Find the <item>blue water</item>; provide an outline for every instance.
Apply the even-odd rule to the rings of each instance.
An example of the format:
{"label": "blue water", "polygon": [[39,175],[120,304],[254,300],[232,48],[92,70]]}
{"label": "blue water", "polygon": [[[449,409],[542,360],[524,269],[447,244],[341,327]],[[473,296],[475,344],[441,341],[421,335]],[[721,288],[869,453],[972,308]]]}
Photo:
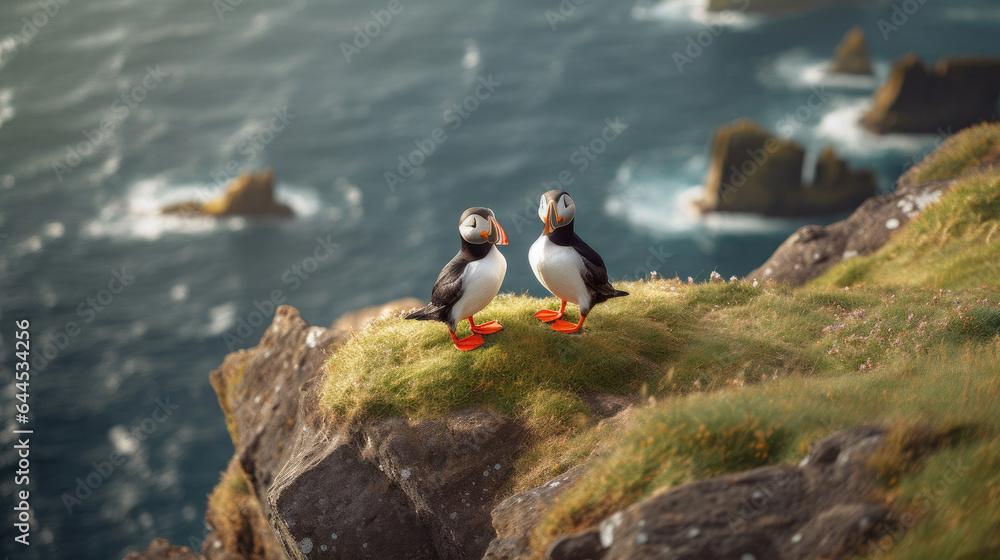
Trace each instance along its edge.
{"label": "blue water", "polygon": [[[509,233],[507,291],[544,294],[526,267],[527,249],[541,228],[534,214],[539,194],[562,174],[578,205],[577,230],[606,260],[613,278],[635,278],[656,270],[669,276],[743,275],[761,263],[800,222],[733,216],[698,220],[687,208],[707,169],[707,142],[714,127],[745,115],[772,129],[784,126],[815,155],[828,142],[858,165],[874,167],[886,192],[911,159],[934,147],[936,137],[871,137],[854,124],[877,82],[826,78],[821,68],[848,27],[863,25],[882,76],[894,58],[912,50],[931,60],[946,54],[999,54],[1000,11],[992,0],[929,1],[885,42],[876,23],[893,12],[890,3],[832,7],[802,15],[767,19],[737,14],[724,20],[704,14],[697,0],[636,1],[587,0],[552,28],[545,14],[560,3],[496,0],[478,2],[401,0],[391,20],[373,24],[372,10],[388,10],[390,2],[244,1],[220,17],[208,1],[70,0],[51,18],[33,1],[0,3],[0,344],[4,504],[13,504],[16,427],[32,428],[30,460],[31,547],[15,544],[11,509],[4,515],[4,551],[10,558],[118,558],[160,535],[182,545],[202,537],[205,500],[233,450],[207,376],[231,349],[253,346],[269,320],[240,341],[228,336],[275,290],[314,324],[327,325],[345,311],[405,296],[427,297],[438,270],[457,250],[456,218],[468,206],[491,206]],[[218,195],[228,170],[275,169],[280,196],[300,214],[293,221],[199,220],[156,216],[160,204]],[[29,424],[14,421],[13,350],[14,320],[29,318],[33,355]],[[435,148],[413,175],[390,189],[385,177],[419,142]],[[673,56],[709,25],[719,24],[708,46],[679,72]],[[601,136],[608,118],[628,125],[591,160],[574,152]],[[88,478],[99,487],[69,511],[63,498]],[[356,41],[354,27],[367,25],[373,36],[346,61],[342,44]],[[336,247],[325,261],[307,262],[320,242]],[[46,20],[33,34],[22,18]],[[293,282],[292,266],[313,268]],[[123,287],[115,275],[135,277]]]}

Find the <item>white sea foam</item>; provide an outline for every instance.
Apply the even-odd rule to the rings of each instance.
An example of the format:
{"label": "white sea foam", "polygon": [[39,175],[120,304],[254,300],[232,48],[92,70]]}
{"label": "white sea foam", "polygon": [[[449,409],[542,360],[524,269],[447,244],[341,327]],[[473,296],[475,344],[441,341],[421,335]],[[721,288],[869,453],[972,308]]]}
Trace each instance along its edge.
{"label": "white sea foam", "polygon": [[[85,224],[82,229],[83,236],[94,238],[122,238],[148,240],[156,240],[168,234],[203,235],[219,230],[237,231],[247,226],[247,219],[240,217],[216,218],[201,216],[163,215],[159,210],[164,206],[185,201],[205,202],[223,194],[223,189],[213,184],[175,184],[162,177],[137,181],[124,198],[113,201],[104,207],[97,218]],[[290,206],[299,218],[314,216],[321,206],[318,193],[310,187],[290,185],[278,185],[276,189],[276,200]]]}
{"label": "white sea foam", "polygon": [[[694,205],[702,196],[703,186],[678,182],[665,178],[661,180],[646,180],[625,185],[605,201],[605,210],[609,215],[625,221],[638,230],[657,235],[668,237],[696,234],[711,235],[744,233],[761,234],[784,231],[796,225],[797,221],[764,217],[752,214],[730,213],[701,214]],[[631,204],[636,200],[642,200],[644,204]]]}
{"label": "white sea foam", "polygon": [[464,44],[465,50],[461,64],[464,70],[475,70],[480,66],[481,56],[480,50],[476,42],[472,39],[467,39]]}
{"label": "white sea foam", "polygon": [[13,92],[12,88],[0,88],[0,127],[1,129],[4,123],[12,119],[16,114],[13,103]]}
{"label": "white sea foam", "polygon": [[[11,60],[12,60],[22,46],[19,42],[18,38],[13,35],[8,35],[0,40],[0,71]],[[27,41],[23,44],[26,45]]]}
{"label": "white sea foam", "polygon": [[653,3],[641,2],[632,9],[632,17],[637,20],[654,20],[672,24],[679,24],[687,26],[720,26],[742,30],[751,28],[759,24],[763,20],[758,16],[735,10],[730,10],[718,12],[708,10],[708,0],[663,0]]}
{"label": "white sea foam", "polygon": [[874,153],[885,152],[918,153],[933,145],[938,136],[925,134],[917,135],[889,134],[877,135],[866,130],[860,123],[860,118],[871,108],[871,101],[867,99],[852,99],[848,100],[832,100],[830,111],[823,115],[819,124],[811,131],[817,141],[830,144],[843,154],[858,156],[870,156]]}
{"label": "white sea foam", "polygon": [[219,336],[236,323],[237,306],[232,301],[224,304],[213,307],[209,310],[209,324],[204,327],[203,333],[207,336]]}
{"label": "white sea foam", "polygon": [[873,61],[874,76],[864,76],[830,73],[829,68],[832,62],[830,58],[816,57],[804,49],[794,49],[778,56],[761,67],[757,74],[757,79],[760,84],[771,89],[807,90],[821,86],[833,89],[873,91],[889,72],[889,64],[879,61]]}

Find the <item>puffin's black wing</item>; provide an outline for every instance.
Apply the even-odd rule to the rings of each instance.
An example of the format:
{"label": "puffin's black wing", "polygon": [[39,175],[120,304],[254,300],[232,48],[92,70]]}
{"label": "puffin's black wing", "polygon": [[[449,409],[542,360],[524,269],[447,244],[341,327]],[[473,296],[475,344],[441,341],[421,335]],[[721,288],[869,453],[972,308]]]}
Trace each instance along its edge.
{"label": "puffin's black wing", "polygon": [[574,238],[571,246],[576,250],[581,257],[585,267],[584,281],[589,291],[593,292],[594,304],[602,302],[612,298],[629,295],[628,293],[614,288],[609,280],[606,266],[601,256],[574,233]]}
{"label": "puffin's black wing", "polygon": [[462,297],[464,290],[462,279],[463,273],[468,262],[460,253],[443,268],[436,281],[432,290],[431,301],[427,306],[408,315],[406,319],[427,320],[435,320],[444,322],[454,327],[451,321],[450,312],[455,303]]}

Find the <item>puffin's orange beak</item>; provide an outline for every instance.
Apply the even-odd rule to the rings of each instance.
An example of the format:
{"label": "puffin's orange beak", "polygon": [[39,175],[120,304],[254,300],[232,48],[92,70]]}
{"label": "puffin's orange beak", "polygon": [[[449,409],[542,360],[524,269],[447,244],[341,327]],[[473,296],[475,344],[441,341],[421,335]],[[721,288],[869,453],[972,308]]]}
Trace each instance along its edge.
{"label": "puffin's orange beak", "polygon": [[545,227],[543,231],[543,235],[546,235],[554,231],[563,220],[563,218],[559,216],[556,210],[556,205],[555,201],[550,201],[548,207],[545,223]]}
{"label": "puffin's orange beak", "polygon": [[508,240],[507,235],[504,230],[493,217],[489,218],[491,228],[487,238],[489,243],[500,245],[508,245]]}

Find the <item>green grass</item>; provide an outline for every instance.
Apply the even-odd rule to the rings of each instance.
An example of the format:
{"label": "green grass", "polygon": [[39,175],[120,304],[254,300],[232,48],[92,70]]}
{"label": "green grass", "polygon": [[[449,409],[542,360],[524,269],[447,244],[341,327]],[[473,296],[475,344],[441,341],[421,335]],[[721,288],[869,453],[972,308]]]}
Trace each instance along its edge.
{"label": "green grass", "polygon": [[[1000,175],[988,169],[1000,156],[1000,125],[987,125],[957,135],[904,179],[915,182],[961,176],[956,187],[895,235],[880,252],[841,263],[811,285],[798,289],[772,284],[753,286],[744,282],[686,285],[675,279],[620,284],[633,295],[599,305],[589,317],[585,335],[558,334],[530,316],[541,307],[555,308],[557,302],[504,293],[476,319],[499,319],[506,327],[473,353],[456,352],[443,325],[392,318],[378,320],[335,351],[324,378],[322,403],[329,414],[345,422],[387,415],[430,417],[471,406],[487,406],[520,420],[531,436],[507,490],[511,493],[537,485],[584,461],[591,473],[554,503],[532,537],[538,551],[557,536],[590,527],[607,515],[652,494],[686,482],[763,465],[799,462],[814,441],[848,425],[879,424],[893,428],[885,448],[872,462],[881,482],[881,498],[911,515],[912,524],[885,544],[881,558],[996,558],[1000,552]],[[598,424],[581,396],[588,390],[624,395],[638,406],[624,421]]]}
{"label": "green grass", "polygon": [[959,289],[987,285],[996,286],[1000,280],[1000,174],[974,173],[960,179],[953,189],[894,235],[886,245],[871,255],[853,258],[839,264],[813,282],[814,285],[840,287],[868,284],[950,289]]}
{"label": "green grass", "polygon": [[[582,337],[556,333],[530,316],[541,306],[555,306],[554,301],[505,294],[481,314],[480,320],[498,318],[507,327],[474,353],[456,352],[443,325],[388,317],[359,332],[330,359],[322,400],[330,414],[346,419],[395,414],[427,418],[455,409],[485,404],[521,420],[532,435],[531,446],[520,460],[510,493],[536,485],[585,460],[593,466],[592,474],[557,503],[535,535],[540,550],[553,537],[586,528],[609,514],[659,490],[704,477],[802,459],[810,443],[842,427],[864,423],[922,425],[945,431],[957,426],[976,426],[917,470],[901,467],[887,488],[888,499],[911,502],[925,480],[943,476],[951,458],[968,465],[973,477],[944,490],[908,539],[921,539],[919,546],[938,551],[957,529],[973,545],[993,546],[1000,527],[1000,462],[998,399],[1000,395],[1000,289],[982,288],[954,291],[869,286],[847,290],[817,287],[796,290],[773,284],[754,287],[742,282],[688,285],[673,280],[622,284],[633,295],[596,308]],[[585,389],[624,394],[645,405],[626,431],[595,422],[579,395]],[[934,533],[937,516],[953,516],[960,509],[969,523]],[[978,486],[976,511],[967,510],[962,492]]]}
{"label": "green grass", "polygon": [[[803,458],[811,441],[844,427],[862,424],[911,425],[916,419],[939,430],[958,434],[942,449],[918,464],[897,468],[904,476],[886,480],[885,499],[912,511],[922,520],[883,556],[887,558],[942,558],[1000,546],[1000,449],[1000,417],[996,416],[1000,385],[996,373],[1000,363],[1000,343],[995,341],[982,345],[944,345],[921,357],[894,356],[874,371],[831,376],[783,379],[739,390],[722,391],[671,399],[663,405],[644,410],[616,449],[595,464],[592,473],[553,506],[534,538],[541,544],[558,535],[585,529],[614,511],[660,490],[690,481],[771,463],[793,463]],[[904,454],[892,454],[890,465],[906,458]]]}
{"label": "green grass", "polygon": [[975,170],[1000,162],[1000,124],[988,123],[963,130],[946,140],[940,148],[911,169],[900,179],[900,183],[912,185],[931,181],[951,179],[962,176],[971,170]]}

